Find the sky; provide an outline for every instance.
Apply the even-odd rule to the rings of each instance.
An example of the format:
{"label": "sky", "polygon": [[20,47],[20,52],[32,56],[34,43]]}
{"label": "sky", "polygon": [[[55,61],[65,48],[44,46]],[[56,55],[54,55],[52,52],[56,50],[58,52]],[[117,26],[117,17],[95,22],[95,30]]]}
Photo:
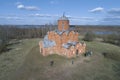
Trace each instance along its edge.
{"label": "sky", "polygon": [[52,24],[57,24],[57,20],[65,13],[66,17],[68,17],[71,25],[120,25],[120,0],[0,0],[0,24],[3,25],[9,24],[14,25],[35,25]]}

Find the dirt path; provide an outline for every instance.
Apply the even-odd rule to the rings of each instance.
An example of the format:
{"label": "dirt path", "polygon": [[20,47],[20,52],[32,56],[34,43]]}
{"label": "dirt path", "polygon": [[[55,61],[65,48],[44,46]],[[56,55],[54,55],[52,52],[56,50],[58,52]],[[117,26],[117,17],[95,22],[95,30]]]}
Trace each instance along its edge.
{"label": "dirt path", "polygon": [[[106,64],[106,62],[102,55],[95,55],[86,58],[82,56],[77,58],[78,59],[66,59],[66,58],[55,55],[50,56],[46,57],[43,57],[39,52],[39,48],[40,47],[36,46],[32,48],[27,56],[23,65],[12,75],[11,80],[116,80],[116,78],[114,78],[114,74],[115,75],[111,68],[111,64],[113,63]],[[55,63],[51,68],[50,63],[51,60],[54,60],[55,62]],[[74,60],[74,64],[71,63],[72,60]]]}

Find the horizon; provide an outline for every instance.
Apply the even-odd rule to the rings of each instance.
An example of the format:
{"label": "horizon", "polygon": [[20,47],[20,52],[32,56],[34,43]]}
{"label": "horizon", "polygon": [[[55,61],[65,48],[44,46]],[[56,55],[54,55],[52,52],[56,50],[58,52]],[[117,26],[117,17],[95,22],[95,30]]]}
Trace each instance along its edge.
{"label": "horizon", "polygon": [[0,6],[1,4],[0,11],[0,25],[39,25],[52,24],[56,24],[56,23],[60,16],[61,17],[64,12],[65,12],[66,17],[68,17],[70,21],[70,25],[109,25],[113,26],[115,25],[119,26],[120,24],[120,4],[119,6],[120,1],[108,0],[91,0],[93,1],[85,0],[75,0],[77,1],[70,0],[72,1],[64,0],[43,0],[45,1],[39,0],[34,0],[36,1],[30,0],[24,0],[26,1],[20,0],[3,0],[5,1],[0,1]]}
{"label": "horizon", "polygon": [[[52,24],[0,24],[0,26],[17,26],[15,27],[20,26],[41,26],[50,25]],[[94,26],[99,27],[120,27],[120,25],[101,25],[103,24],[99,25],[82,25],[78,24],[80,25],[73,24],[68,26],[74,26],[81,27],[85,26],[84,27],[90,26],[88,27],[96,27]],[[53,25],[52,23],[53,26],[57,26],[58,25]]]}

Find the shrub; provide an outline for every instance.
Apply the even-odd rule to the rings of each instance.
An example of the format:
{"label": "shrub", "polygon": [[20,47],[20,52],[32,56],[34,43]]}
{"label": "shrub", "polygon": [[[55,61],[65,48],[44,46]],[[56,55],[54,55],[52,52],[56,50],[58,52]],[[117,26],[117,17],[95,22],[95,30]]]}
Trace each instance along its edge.
{"label": "shrub", "polygon": [[8,41],[6,31],[2,28],[0,28],[0,52],[7,47],[6,46],[6,45]]}
{"label": "shrub", "polygon": [[88,41],[93,41],[95,38],[96,37],[94,33],[92,32],[87,32],[84,37],[83,40]]}
{"label": "shrub", "polygon": [[0,40],[0,52],[2,52],[6,47],[7,42],[5,42],[2,40]]}
{"label": "shrub", "polygon": [[120,36],[119,38],[120,34],[118,34],[112,33],[114,34],[110,34],[103,37],[103,41],[109,43],[113,44],[118,45],[120,46]]}

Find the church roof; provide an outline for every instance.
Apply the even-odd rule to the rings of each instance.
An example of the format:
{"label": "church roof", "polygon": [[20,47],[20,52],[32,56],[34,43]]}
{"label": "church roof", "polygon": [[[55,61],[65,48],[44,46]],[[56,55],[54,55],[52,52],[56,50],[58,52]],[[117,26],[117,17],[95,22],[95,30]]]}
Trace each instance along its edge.
{"label": "church roof", "polygon": [[50,40],[49,41],[48,36],[47,34],[44,38],[43,43],[44,48],[52,47],[56,45],[55,41]]}
{"label": "church roof", "polygon": [[68,20],[68,19],[63,13],[63,16],[58,19],[60,20]]}
{"label": "church roof", "polygon": [[78,42],[73,42],[69,41],[69,42],[62,45],[62,47],[66,48],[67,49],[71,47],[71,46],[75,46]]}

